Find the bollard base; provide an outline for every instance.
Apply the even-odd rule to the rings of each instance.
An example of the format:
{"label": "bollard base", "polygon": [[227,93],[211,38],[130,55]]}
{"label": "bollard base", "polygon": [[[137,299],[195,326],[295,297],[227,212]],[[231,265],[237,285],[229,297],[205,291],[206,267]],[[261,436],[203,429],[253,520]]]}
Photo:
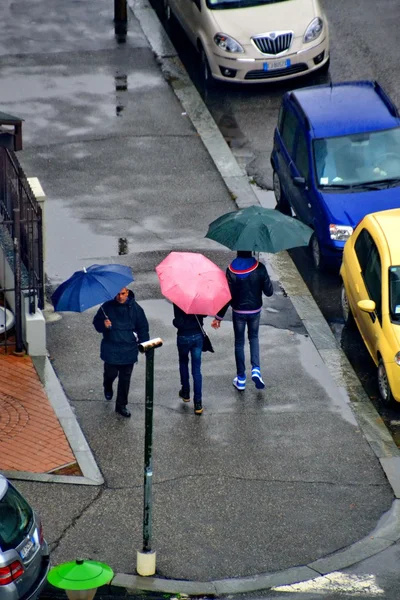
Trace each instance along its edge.
{"label": "bollard base", "polygon": [[156,570],[156,551],[145,552],[137,551],[137,567],[136,569],[138,574],[142,576],[151,576],[155,574]]}

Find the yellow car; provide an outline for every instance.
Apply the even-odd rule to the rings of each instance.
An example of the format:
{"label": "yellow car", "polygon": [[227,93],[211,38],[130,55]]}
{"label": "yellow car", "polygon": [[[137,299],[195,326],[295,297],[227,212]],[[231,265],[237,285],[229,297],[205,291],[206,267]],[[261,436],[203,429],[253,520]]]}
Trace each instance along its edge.
{"label": "yellow car", "polygon": [[392,209],[366,215],[357,226],[345,245],[340,273],[342,281],[341,303],[345,323],[349,325],[355,321],[365,344],[377,367],[377,376],[380,396],[383,402],[389,404],[400,401],[400,209]]}

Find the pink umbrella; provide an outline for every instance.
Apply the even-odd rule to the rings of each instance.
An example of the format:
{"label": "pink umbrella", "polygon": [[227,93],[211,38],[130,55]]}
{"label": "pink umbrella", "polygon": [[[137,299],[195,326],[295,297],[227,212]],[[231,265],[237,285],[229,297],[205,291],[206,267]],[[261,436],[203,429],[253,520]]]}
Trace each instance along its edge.
{"label": "pink umbrella", "polygon": [[216,265],[202,254],[189,252],[171,252],[156,268],[162,292],[164,296],[188,314],[200,314],[213,316],[231,299],[231,295],[224,272]]}

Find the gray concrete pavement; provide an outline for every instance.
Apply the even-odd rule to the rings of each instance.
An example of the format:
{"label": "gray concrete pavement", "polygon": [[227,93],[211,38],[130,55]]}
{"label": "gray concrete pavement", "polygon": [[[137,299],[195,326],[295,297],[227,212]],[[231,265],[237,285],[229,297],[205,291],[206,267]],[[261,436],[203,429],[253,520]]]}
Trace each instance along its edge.
{"label": "gray concrete pavement", "polygon": [[99,337],[90,324],[95,310],[56,317],[48,308],[48,345],[51,361],[105,480],[99,487],[23,481],[17,484],[41,513],[55,564],[81,556],[109,563],[118,574],[112,582],[115,588],[217,595],[272,588],[309,579],[354,564],[393,545],[400,538],[398,488],[399,453],[371,405],[287,254],[264,257],[274,281],[275,295],[265,301],[260,336],[263,372],[268,388],[261,393],[250,384],[242,395],[232,387],[234,368],[230,314],[218,332],[210,331],[216,354],[203,356],[204,414],[198,417],[178,399],[179,379],[171,305],[162,298],[154,268],[173,248],[201,251],[224,268],[234,254],[204,238],[209,222],[224,212],[259,201],[187,77],[147,3],[135,4],[125,46],[113,41],[111,4],[105,0],[56,5],[49,1],[8,0],[1,26],[0,70],[2,85],[1,109],[23,117],[25,148],[19,157],[28,176],[38,176],[47,195],[46,269],[50,290],[78,268],[96,262],[121,262],[132,267],[136,279],[132,287],[149,318],[152,336],[161,336],[165,343],[155,356],[154,473],[153,547],[157,552],[157,577],[142,578],[135,576],[136,550],[141,550],[145,363],[143,356],[135,368],[130,397],[132,420],[120,419],[102,396]]}

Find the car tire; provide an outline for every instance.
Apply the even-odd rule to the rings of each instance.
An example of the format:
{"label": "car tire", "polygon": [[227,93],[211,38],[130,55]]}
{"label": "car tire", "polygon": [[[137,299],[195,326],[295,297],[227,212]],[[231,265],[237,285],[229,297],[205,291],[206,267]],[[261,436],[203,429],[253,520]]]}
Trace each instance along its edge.
{"label": "car tire", "polygon": [[170,29],[171,33],[174,26],[174,16],[173,14],[169,3],[168,0],[163,0],[163,10],[164,18],[165,22]]}
{"label": "car tire", "polygon": [[200,56],[202,76],[202,80],[205,88],[207,89],[211,89],[215,86],[215,81],[212,75],[208,60],[205,52],[203,48],[204,47],[200,47]]}
{"label": "car tire", "polygon": [[348,299],[344,284],[342,281],[341,292],[341,305],[342,313],[345,325],[349,328],[354,327],[355,323],[354,317],[352,312],[350,308]]}
{"label": "car tire", "polygon": [[377,371],[377,379],[380,398],[383,404],[388,407],[397,404],[394,399],[390,386],[385,366],[381,357],[379,360]]}
{"label": "car tire", "polygon": [[311,237],[309,244],[309,248],[311,253],[311,257],[316,270],[321,271],[325,270],[326,266],[326,262],[321,252],[319,241],[314,231]]}
{"label": "car tire", "polygon": [[292,216],[292,211],[289,203],[286,197],[283,192],[278,174],[273,170],[273,188],[277,206],[276,205],[277,210],[283,214],[290,216]]}

